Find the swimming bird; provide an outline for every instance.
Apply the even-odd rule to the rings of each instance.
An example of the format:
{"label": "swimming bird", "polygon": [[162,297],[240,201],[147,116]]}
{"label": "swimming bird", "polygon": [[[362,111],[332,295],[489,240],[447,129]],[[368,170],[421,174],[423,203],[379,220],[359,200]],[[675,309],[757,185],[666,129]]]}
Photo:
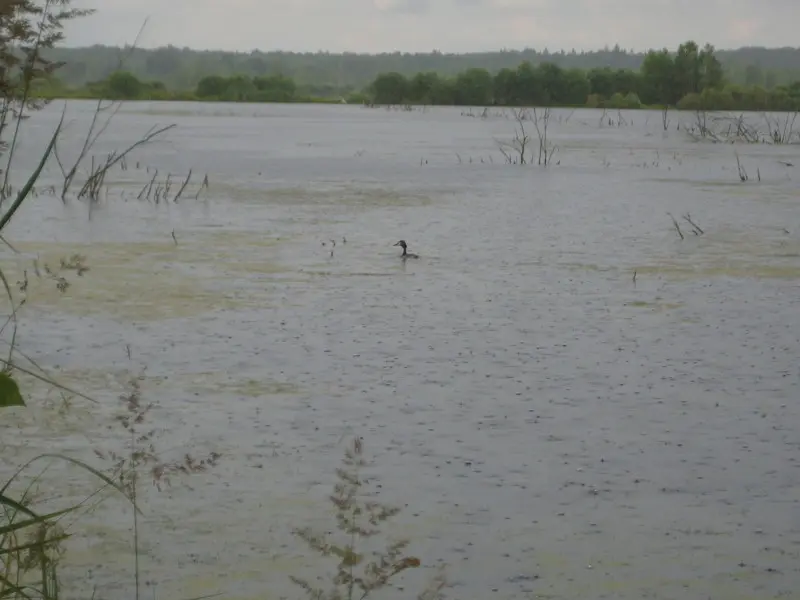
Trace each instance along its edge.
{"label": "swimming bird", "polygon": [[393,246],[398,246],[402,247],[403,251],[401,257],[405,259],[411,258],[418,259],[419,255],[412,253],[407,253],[407,244],[404,240],[400,240]]}

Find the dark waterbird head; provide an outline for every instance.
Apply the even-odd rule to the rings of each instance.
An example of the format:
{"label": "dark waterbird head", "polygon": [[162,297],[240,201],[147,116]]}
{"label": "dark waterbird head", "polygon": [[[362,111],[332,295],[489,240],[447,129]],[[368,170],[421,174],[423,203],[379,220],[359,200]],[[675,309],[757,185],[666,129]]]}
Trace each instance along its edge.
{"label": "dark waterbird head", "polygon": [[404,240],[400,240],[393,246],[400,246],[403,250],[401,257],[404,259],[412,258],[416,259],[420,257],[416,254],[410,253],[407,250],[407,244]]}

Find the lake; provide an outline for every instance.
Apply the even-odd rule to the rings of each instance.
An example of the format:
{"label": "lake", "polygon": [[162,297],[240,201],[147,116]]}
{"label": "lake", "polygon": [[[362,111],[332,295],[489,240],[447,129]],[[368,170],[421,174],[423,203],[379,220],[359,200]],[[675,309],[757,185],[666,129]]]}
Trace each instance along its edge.
{"label": "lake", "polygon": [[[129,436],[116,421],[129,378],[139,376],[143,402],[156,402],[143,426],[166,461],[219,452],[218,464],[205,473],[176,477],[159,492],[143,473],[140,531],[143,594],[175,599],[217,593],[235,600],[304,597],[288,575],[313,575],[337,561],[319,558],[291,533],[294,527],[336,528],[329,499],[347,440],[360,435],[369,460],[368,477],[380,500],[403,508],[384,531],[411,539],[407,551],[423,563],[376,597],[415,598],[439,564],[447,564],[448,597],[464,600],[527,598],[704,599],[800,598],[800,145],[712,143],[688,134],[696,115],[671,112],[666,132],[659,111],[553,110],[548,125],[548,143],[556,145],[550,166],[505,164],[498,145],[513,140],[516,123],[508,111],[449,108],[403,110],[347,106],[138,103],[123,104],[91,152],[96,161],[133,143],[155,125],[177,124],[109,171],[96,203],[74,199],[92,159],[88,156],[65,204],[49,187],[64,181],[55,159],[4,235],[19,253],[2,246],[2,267],[11,283],[29,278],[16,339],[20,349],[61,383],[98,401],[68,400],[31,377],[19,376],[30,408],[4,411],[2,481],[20,464],[42,452],[61,452],[107,469],[111,451],[124,455]],[[121,498],[108,493],[104,502],[69,522],[75,536],[61,562],[65,598],[133,596],[132,512]],[[27,120],[14,162],[15,186],[23,184],[61,116],[61,102]],[[59,508],[88,496],[96,484],[79,470],[56,463],[41,480],[42,505]],[[93,113],[93,102],[70,102],[58,155],[67,170],[78,154]],[[88,272],[65,271],[66,291],[33,270],[76,254],[84,256]],[[191,168],[192,178],[177,202],[154,201],[169,177],[172,198]],[[420,259],[403,261],[395,242],[403,238]],[[531,121],[524,122],[535,161],[539,141]],[[737,156],[749,179],[740,181]]]}

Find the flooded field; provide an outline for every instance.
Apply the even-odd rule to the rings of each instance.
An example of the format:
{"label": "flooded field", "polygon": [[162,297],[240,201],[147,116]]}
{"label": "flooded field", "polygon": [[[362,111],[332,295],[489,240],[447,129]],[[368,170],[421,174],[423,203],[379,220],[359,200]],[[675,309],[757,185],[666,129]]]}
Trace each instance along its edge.
{"label": "flooded field", "polygon": [[[99,401],[74,397],[69,404],[32,377],[21,377],[30,408],[3,411],[1,480],[40,452],[62,452],[107,468],[99,453],[124,450],[128,436],[115,421],[128,378],[140,375],[143,399],[159,403],[147,417],[160,451],[173,458],[219,452],[218,466],[159,491],[144,482],[141,540],[144,594],[176,600],[215,592],[234,600],[302,598],[288,575],[312,575],[326,565],[291,534],[294,527],[334,528],[329,496],[347,437],[362,435],[380,500],[403,508],[386,533],[406,536],[423,565],[398,579],[402,588],[375,597],[414,598],[441,562],[447,565],[450,598],[463,599],[800,599],[800,146],[698,142],[684,131],[694,115],[672,114],[668,132],[656,112],[553,111],[547,136],[557,146],[550,167],[505,165],[497,142],[514,138],[515,120],[494,113],[484,119],[446,108],[406,111],[354,107],[137,103],[124,105],[94,149],[95,157],[123,149],[155,125],[178,125],[109,173],[99,203],[67,202],[46,189],[63,181],[55,160],[5,235],[18,253],[2,245],[2,267],[11,283],[28,279],[27,302],[19,312],[18,348],[64,384]],[[131,512],[114,496],[78,520],[61,568],[67,597],[128,598],[133,590]],[[23,180],[61,116],[56,103],[29,120],[15,163]],[[56,507],[91,493],[90,478],[59,464],[43,476],[43,500]],[[65,164],[78,153],[94,105],[71,102],[59,156]],[[80,277],[68,270],[66,292],[33,270],[77,254],[90,269]],[[170,173],[173,197],[190,168],[194,176],[178,203],[136,199],[152,178],[162,186]],[[393,244],[402,238],[421,259],[403,261]],[[750,179],[740,182],[736,152]],[[686,213],[704,232],[693,235]],[[681,240],[669,215],[681,223]]]}

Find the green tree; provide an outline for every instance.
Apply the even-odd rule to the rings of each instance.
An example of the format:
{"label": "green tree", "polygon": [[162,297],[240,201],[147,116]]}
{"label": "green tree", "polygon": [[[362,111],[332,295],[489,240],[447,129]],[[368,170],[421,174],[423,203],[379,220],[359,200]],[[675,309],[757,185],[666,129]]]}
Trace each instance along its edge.
{"label": "green tree", "polygon": [[708,110],[731,110],[736,108],[732,93],[729,89],[723,89],[715,87],[706,87],[700,95],[702,100],[702,107]]}
{"label": "green tree", "polygon": [[745,85],[752,86],[759,85],[763,85],[764,81],[764,76],[763,72],[761,68],[758,64],[748,64],[745,70]]}
{"label": "green tree", "polygon": [[159,48],[154,50],[147,56],[146,61],[148,72],[154,76],[160,78],[168,78],[180,72],[182,68],[182,50],[170,45],[165,48]]}
{"label": "green tree", "polygon": [[789,85],[785,86],[786,91],[793,100],[799,104],[800,104],[800,80],[798,80]]}
{"label": "green tree", "polygon": [[485,106],[492,103],[493,87],[492,77],[486,69],[476,68],[471,68],[457,75],[455,83],[455,99],[457,104],[464,105],[470,105]]}
{"label": "green tree", "polygon": [[249,71],[257,76],[262,76],[267,74],[269,70],[267,62],[260,56],[253,56],[248,58],[246,63]]}
{"label": "green tree", "polygon": [[729,88],[728,91],[732,97],[734,106],[745,106],[752,109],[761,110],[767,110],[770,105],[770,95],[767,90],[760,86],[747,87],[737,100]]}
{"label": "green tree", "polygon": [[721,88],[724,83],[724,75],[722,66],[716,57],[714,48],[711,44],[706,44],[698,57],[700,68],[700,85],[703,90],[710,88]]}
{"label": "green tree", "polygon": [[683,95],[676,87],[676,67],[667,49],[659,51],[651,50],[645,56],[641,69],[641,87],[640,96],[645,104],[656,104],[671,105],[678,101]]}
{"label": "green tree", "polygon": [[220,99],[227,101],[244,102],[255,100],[257,89],[254,84],[252,79],[244,75],[237,75],[228,79],[226,87]]}
{"label": "green tree", "polygon": [[677,95],[681,97],[690,93],[699,93],[702,89],[702,63],[697,44],[693,41],[687,41],[680,45],[674,60],[675,82]]}
{"label": "green tree", "polygon": [[415,74],[409,83],[409,96],[411,100],[425,104],[432,104],[436,95],[437,88],[440,86],[440,79],[438,74],[434,72],[422,72]]}
{"label": "green tree", "polygon": [[451,79],[439,78],[432,92],[432,96],[431,100],[432,104],[441,105],[454,105],[456,102],[456,89],[455,82]]}
{"label": "green tree", "polygon": [[544,62],[537,67],[539,88],[540,95],[537,104],[550,105],[563,102],[564,92],[565,90],[563,72],[559,66],[550,62]]}
{"label": "green tree", "polygon": [[[777,111],[791,111],[798,110],[798,105],[792,98],[785,87],[779,86],[772,90],[771,90],[768,96],[768,110]],[[781,131],[776,132],[776,137],[780,137]]]}
{"label": "green tree", "polygon": [[198,98],[220,98],[224,93],[227,87],[228,82],[227,79],[218,75],[213,75],[202,78],[197,84],[195,93]]}
{"label": "green tree", "polygon": [[567,69],[563,75],[563,93],[562,102],[568,105],[584,105],[590,92],[590,84],[585,72],[579,69]]}
{"label": "green tree", "polygon": [[595,68],[588,71],[586,75],[588,81],[590,85],[590,93],[598,95],[603,98],[609,98],[617,91],[614,72],[607,66],[602,68]]}
{"label": "green tree", "polygon": [[140,97],[144,87],[141,81],[131,73],[127,71],[116,71],[109,76],[106,85],[109,96],[113,99],[136,99]]}
{"label": "green tree", "polygon": [[543,95],[541,92],[541,83],[538,76],[538,72],[529,61],[525,61],[517,67],[516,76],[517,90],[516,94],[519,104],[525,106],[539,105],[543,104]]}
{"label": "green tree", "polygon": [[258,91],[257,97],[259,101],[276,102],[288,102],[295,99],[297,90],[295,82],[291,79],[282,75],[274,75],[265,77],[257,77],[253,79],[253,84]]}
{"label": "green tree", "polygon": [[378,104],[401,104],[406,100],[409,94],[409,83],[405,76],[397,72],[391,72],[383,74],[379,74],[372,84],[372,90],[374,102]]}
{"label": "green tree", "polygon": [[629,69],[618,69],[613,72],[613,78],[612,83],[614,87],[614,91],[626,94],[638,94],[641,87],[641,74]]}
{"label": "green tree", "polygon": [[519,86],[516,70],[505,68],[499,71],[493,78],[493,96],[496,103],[501,105],[508,106],[517,105],[521,104],[518,94]]}

